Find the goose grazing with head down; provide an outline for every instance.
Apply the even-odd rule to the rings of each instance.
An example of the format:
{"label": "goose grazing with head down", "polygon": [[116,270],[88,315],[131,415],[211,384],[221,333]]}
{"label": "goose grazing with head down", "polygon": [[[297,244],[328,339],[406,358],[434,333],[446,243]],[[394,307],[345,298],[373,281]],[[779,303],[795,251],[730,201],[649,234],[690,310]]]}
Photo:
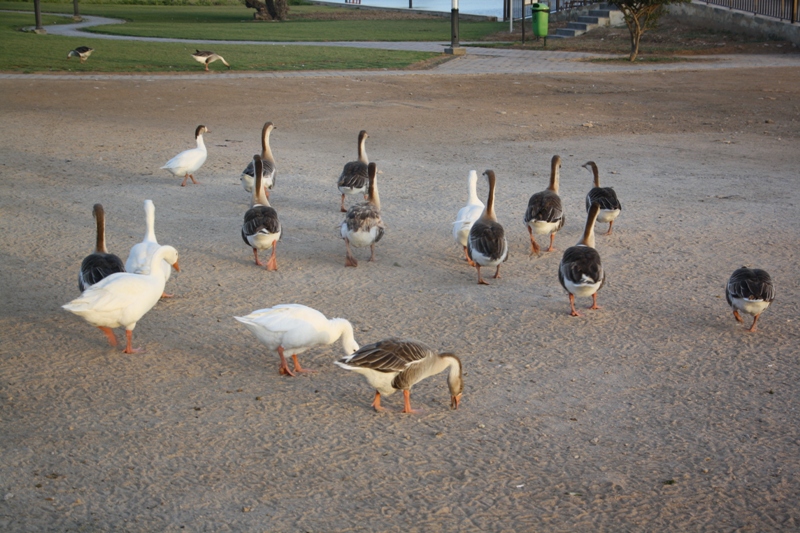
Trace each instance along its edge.
{"label": "goose grazing with head down", "polygon": [[83,64],[90,56],[93,53],[94,49],[86,46],[80,46],[75,49],[71,50],[68,54],[67,59],[70,59],[72,57],[78,57]]}
{"label": "goose grazing with head down", "polygon": [[[252,207],[245,213],[242,229],[242,237],[245,243],[252,247],[256,265],[264,266],[271,271],[277,270],[276,251],[277,242],[280,238],[282,229],[276,210],[271,207],[264,193],[262,167],[262,161],[259,154],[254,154],[253,159],[256,177],[254,187],[252,191]],[[265,266],[259,259],[258,252],[272,247],[271,255]]]}
{"label": "goose grazing with head down", "polygon": [[365,149],[365,142],[368,136],[367,131],[363,130],[359,132],[358,141],[358,160],[346,163],[340,176],[337,183],[338,188],[342,195],[340,209],[342,213],[347,211],[344,205],[345,195],[365,194],[367,190],[369,178],[368,173],[368,167],[369,161]]}
{"label": "goose grazing with head down", "polygon": [[182,187],[186,185],[187,179],[191,178],[192,182],[198,184],[193,175],[204,163],[207,157],[207,150],[204,143],[203,134],[211,132],[203,125],[197,126],[195,134],[197,146],[196,148],[183,151],[168,161],[161,169],[165,169],[177,177],[183,177]]}
{"label": "goose grazing with head down", "polygon": [[125,353],[134,353],[140,351],[132,349],[132,332],[139,320],[157,303],[163,292],[165,285],[165,279],[159,268],[160,261],[167,260],[179,272],[177,251],[172,246],[163,246],[152,256],[150,274],[146,275],[121,272],[113,274],[88,288],[77,298],[61,307],[82,317],[88,322],[102,330],[111,345],[116,347],[117,341],[112,328],[125,327],[127,340]]}
{"label": "goose grazing with head down", "polygon": [[556,232],[562,228],[565,222],[561,200],[558,194],[559,186],[559,173],[561,165],[561,157],[555,154],[551,161],[551,173],[549,187],[545,190],[531,195],[523,220],[528,230],[531,243],[531,255],[540,254],[540,248],[536,240],[535,235],[549,235],[551,241],[547,252],[553,251],[554,236]]}
{"label": "goose grazing with head down", "polygon": [[508,245],[504,233],[504,229],[497,220],[494,209],[496,179],[494,171],[487,169],[484,173],[489,183],[489,193],[486,205],[481,215],[473,224],[470,230],[467,243],[467,255],[475,264],[478,274],[478,284],[488,284],[481,276],[481,266],[488,267],[496,267],[494,278],[499,278],[500,265],[508,258]]}
{"label": "goose grazing with head down", "polygon": [[766,271],[759,269],[751,269],[743,266],[733,272],[726,286],[726,300],[733,310],[733,315],[738,322],[743,322],[739,311],[752,315],[754,319],[749,331],[755,333],[757,322],[761,313],[766,310],[775,298],[775,290],[771,277]]}
{"label": "goose grazing with head down", "polygon": [[[266,122],[262,129],[262,149],[261,156],[263,172],[262,181],[265,188],[265,196],[269,199],[269,189],[273,188],[275,184],[276,174],[276,166],[270,145],[270,135],[272,130],[276,128],[272,122]],[[255,171],[254,162],[250,161],[242,174],[240,179],[246,192],[251,193],[255,182]]]}
{"label": "goose grazing with head down", "polygon": [[294,373],[313,372],[301,367],[297,355],[317,346],[332,344],[341,337],[345,354],[351,354],[360,349],[354,338],[351,322],[341,318],[328,319],[317,310],[298,304],[282,304],[269,308],[255,311],[245,317],[234,317],[256,336],[262,344],[280,357],[280,374],[295,376],[288,366],[286,354],[291,354],[294,365]]}
{"label": "goose grazing with head down", "polygon": [[363,247],[370,246],[371,254],[369,261],[374,261],[374,245],[380,241],[385,231],[385,227],[380,214],[380,202],[376,178],[377,171],[375,162],[368,165],[369,186],[368,193],[368,201],[363,203],[354,205],[348,210],[344,220],[341,225],[341,235],[346,244],[346,259],[345,266],[358,267],[358,262],[351,252],[351,244],[356,247]]}
{"label": "goose grazing with head down", "polygon": [[208,65],[215,61],[219,60],[229,69],[232,67],[227,63],[223,57],[211,51],[205,51],[195,50],[197,51],[191,55],[197,61],[205,65],[205,71],[209,71]]}
{"label": "goose grazing with head down", "polygon": [[575,308],[574,301],[575,296],[592,296],[593,304],[589,309],[601,309],[597,304],[597,291],[603,286],[605,279],[605,273],[602,266],[599,253],[594,249],[595,243],[594,227],[600,208],[600,204],[593,204],[590,208],[583,236],[576,246],[569,247],[564,253],[560,263],[558,277],[561,284],[568,293],[571,309],[571,316],[582,316]]}
{"label": "goose grazing with head down", "polygon": [[78,285],[81,292],[105,278],[115,273],[121,272],[125,272],[125,266],[119,257],[113,254],[107,252],[105,240],[105,224],[104,209],[100,203],[93,205],[93,215],[96,221],[96,247],[95,252],[87,256],[83,259],[78,277]]}
{"label": "goose grazing with head down", "polygon": [[[148,199],[144,201],[144,206],[146,226],[146,231],[142,242],[135,244],[131,249],[125,264],[126,271],[137,274],[149,274],[153,256],[161,246],[157,242],[154,231],[155,211],[153,201]],[[165,283],[170,278],[172,266],[167,260],[162,260],[158,267],[165,279]],[[163,293],[161,298],[169,298],[173,296],[172,294]]]}
{"label": "goose grazing with head down", "polygon": [[463,247],[465,258],[471,266],[475,266],[474,262],[470,259],[467,250],[467,243],[470,231],[474,223],[481,215],[485,207],[483,203],[477,196],[477,180],[478,178],[476,170],[470,170],[468,177],[468,200],[466,205],[460,209],[457,215],[456,220],[453,224],[453,236],[455,241]]}
{"label": "goose grazing with head down", "polygon": [[606,236],[612,234],[612,227],[615,220],[621,211],[621,205],[613,188],[610,187],[600,188],[598,167],[594,161],[590,161],[581,166],[592,173],[594,182],[594,186],[587,195],[586,200],[586,210],[588,212],[592,204],[596,203],[600,205],[600,211],[597,220],[609,224]]}
{"label": "goose grazing with head down", "polygon": [[376,391],[372,407],[379,412],[384,410],[380,403],[381,394],[388,396],[401,389],[404,395],[404,406],[403,413],[418,413],[410,406],[410,390],[413,385],[429,377],[449,369],[448,381],[451,397],[451,409],[457,409],[461,400],[463,389],[463,377],[461,361],[454,353],[437,353],[420,342],[389,338],[363,347],[354,354],[346,356],[335,362],[340,367],[362,374]]}

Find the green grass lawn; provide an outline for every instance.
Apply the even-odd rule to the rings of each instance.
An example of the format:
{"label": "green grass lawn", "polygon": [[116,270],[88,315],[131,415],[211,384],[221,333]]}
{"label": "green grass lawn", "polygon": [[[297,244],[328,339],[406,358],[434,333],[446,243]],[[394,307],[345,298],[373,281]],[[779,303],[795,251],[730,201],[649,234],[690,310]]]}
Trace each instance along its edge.
{"label": "green grass lawn", "polygon": [[[75,38],[20,32],[20,28],[34,25],[33,14],[2,13],[0,20],[0,71],[17,72],[201,72],[203,67],[190,56],[198,46],[190,43],[156,43]],[[212,48],[230,63],[233,71],[342,70],[355,69],[400,69],[436,57],[441,54],[399,51],[369,50],[350,48],[280,45],[216,45]],[[70,50],[83,44],[96,50],[84,65],[76,59],[65,59]],[[70,18],[44,15],[43,21],[44,26],[57,22],[69,22]],[[227,70],[219,61],[209,67],[213,70]],[[7,9],[8,3],[2,3],[0,9]],[[187,12],[198,8],[183,7]],[[83,13],[89,15],[87,6]],[[153,9],[146,6],[134,6],[149,9]]]}
{"label": "green grass lawn", "polygon": [[[188,39],[274,41],[286,42],[302,41],[450,41],[450,17],[435,17],[411,20],[313,20],[312,12],[323,14],[342,9],[320,6],[290,6],[290,20],[282,22],[255,22],[252,18],[253,11],[243,5],[205,6],[181,6],[106,4],[81,4],[80,13],[126,19],[128,24],[97,27],[88,31],[107,34]],[[462,41],[478,40],[503,28],[504,23],[460,21],[460,37]],[[72,13],[72,3],[42,3],[42,12]],[[0,2],[0,9],[33,9],[30,2]],[[302,20],[291,20],[292,13],[303,14]]]}

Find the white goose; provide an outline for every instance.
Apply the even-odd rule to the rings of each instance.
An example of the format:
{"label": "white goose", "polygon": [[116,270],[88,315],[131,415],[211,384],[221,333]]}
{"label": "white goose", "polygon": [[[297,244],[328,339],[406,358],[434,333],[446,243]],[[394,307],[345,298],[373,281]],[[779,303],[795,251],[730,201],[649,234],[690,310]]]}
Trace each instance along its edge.
{"label": "white goose", "polygon": [[230,70],[231,66],[225,60],[222,56],[211,51],[204,51],[196,50],[196,52],[192,54],[193,58],[200,63],[204,64],[205,68],[205,71],[209,71],[208,65],[215,61],[219,60]]}
{"label": "white goose", "polygon": [[[272,130],[276,128],[272,122],[266,122],[262,129],[262,149],[261,156],[263,168],[263,174],[262,178],[265,189],[265,196],[269,199],[269,189],[273,188],[275,184],[276,174],[276,166],[270,145],[270,135]],[[242,173],[240,180],[246,192],[251,193],[255,183],[254,162],[251,160],[246,168]]]}
{"label": "white goose", "polygon": [[353,206],[348,210],[339,230],[346,244],[346,259],[345,266],[358,267],[358,262],[351,252],[351,244],[356,247],[363,247],[370,246],[371,254],[369,261],[374,261],[374,245],[380,241],[385,231],[385,227],[380,214],[380,202],[376,178],[377,171],[375,162],[368,164],[369,188],[368,201]]}
{"label": "white goose", "polygon": [[204,143],[203,134],[211,132],[203,125],[199,125],[196,129],[195,135],[197,146],[196,148],[183,151],[168,161],[161,169],[165,169],[177,177],[183,177],[182,187],[186,185],[187,179],[191,178],[192,182],[198,184],[193,175],[204,163],[207,157],[207,150]]}
{"label": "white goose", "polygon": [[166,260],[172,264],[175,269],[179,271],[177,250],[170,246],[163,246],[152,256],[150,274],[144,275],[129,273],[116,273],[102,280],[84,291],[81,296],[61,307],[82,317],[88,322],[102,330],[112,346],[117,346],[117,340],[111,328],[125,327],[127,340],[125,353],[134,353],[140,351],[132,349],[132,332],[139,320],[157,303],[163,292],[165,284],[165,279],[158,266],[161,261]]}
{"label": "white goose", "polygon": [[755,332],[757,322],[761,313],[768,308],[775,298],[775,289],[771,277],[766,271],[759,269],[751,269],[744,266],[734,271],[729,280],[726,287],[726,300],[733,310],[733,314],[738,323],[743,321],[738,311],[754,316],[753,322],[748,331]]}
{"label": "white goose", "polygon": [[277,354],[280,359],[279,373],[283,375],[295,376],[288,366],[285,354],[291,354],[294,365],[294,373],[312,372],[301,367],[297,355],[317,346],[330,345],[341,337],[344,350],[348,355],[357,351],[359,347],[355,340],[351,323],[345,319],[340,318],[328,319],[321,312],[301,304],[281,304],[273,307],[255,311],[245,317],[234,317],[256,336],[260,342],[266,346],[269,351]]}
{"label": "white goose", "polygon": [[546,190],[533,194],[530,198],[526,212],[523,218],[529,234],[531,245],[531,255],[540,254],[540,248],[536,240],[535,235],[550,235],[550,245],[546,251],[550,252],[554,250],[553,246],[555,233],[561,229],[565,223],[562,202],[558,194],[559,188],[559,173],[561,165],[561,157],[555,154],[551,160],[551,173],[549,185]]}
{"label": "white goose", "polygon": [[500,278],[500,266],[508,258],[508,245],[503,226],[498,222],[494,211],[496,180],[495,172],[487,169],[484,173],[489,183],[489,193],[486,205],[479,219],[475,221],[470,229],[467,246],[468,257],[473,261],[478,273],[478,284],[489,285],[481,276],[481,267],[496,267],[494,278]]}
{"label": "white goose", "polygon": [[[161,247],[157,241],[154,231],[155,213],[155,208],[152,200],[146,199],[144,204],[146,227],[146,232],[142,242],[135,244],[130,251],[125,264],[125,270],[132,273],[145,275],[149,274],[153,255]],[[163,260],[158,266],[159,270],[165,278],[165,282],[169,280],[171,274],[172,266],[167,260]],[[163,293],[161,298],[169,298],[173,296],[172,294]]]}
{"label": "white goose", "polygon": [[125,272],[126,269],[121,260],[117,255],[108,253],[105,240],[105,222],[104,211],[102,205],[98,203],[93,206],[93,214],[96,221],[96,247],[95,252],[85,257],[82,262],[78,278],[78,285],[81,292],[105,278],[115,273],[121,272]]}
{"label": "white goose", "polygon": [[605,274],[599,253],[594,249],[595,241],[594,226],[600,210],[600,204],[593,204],[589,211],[583,236],[576,246],[569,247],[564,253],[559,268],[558,277],[561,285],[568,292],[571,309],[571,316],[582,316],[575,308],[574,301],[575,296],[591,296],[594,304],[588,308],[592,310],[601,309],[597,304],[597,291],[603,286],[605,279]]}
{"label": "white goose", "polygon": [[477,184],[478,176],[476,170],[470,170],[468,177],[468,200],[466,205],[460,209],[457,215],[456,220],[453,224],[453,237],[456,242],[463,247],[465,257],[470,266],[475,266],[473,261],[469,257],[467,250],[467,243],[470,230],[475,221],[480,217],[485,207],[484,203],[477,197]]}
{"label": "white goose", "polygon": [[[278,215],[275,209],[271,207],[264,193],[264,188],[262,184],[262,160],[258,153],[253,158],[256,175],[255,185],[252,191],[252,206],[245,214],[241,234],[245,243],[252,247],[256,265],[264,266],[271,271],[277,270],[276,245],[281,236],[282,230]],[[266,264],[261,263],[258,256],[259,251],[271,248],[272,250],[270,258]]]}
{"label": "white goose", "polygon": [[449,369],[448,384],[451,396],[451,409],[458,409],[463,390],[463,378],[461,360],[453,353],[437,353],[423,344],[413,341],[394,339],[387,339],[363,347],[354,354],[346,356],[335,362],[339,367],[362,374],[376,391],[372,407],[377,411],[384,411],[380,404],[381,394],[388,396],[399,390],[403,390],[404,398],[404,406],[403,413],[417,413],[410,407],[410,390],[413,385],[429,377]]}
{"label": "white goose", "polygon": [[345,195],[365,194],[368,187],[368,166],[369,162],[365,147],[365,142],[368,137],[367,131],[363,130],[359,132],[358,141],[358,159],[345,164],[337,182],[338,190],[342,193],[340,211],[345,212],[347,211],[344,205]]}
{"label": "white goose", "polygon": [[600,187],[598,167],[594,161],[590,161],[581,166],[588,170],[593,176],[594,187],[588,193],[586,199],[586,210],[588,212],[592,204],[596,203],[600,205],[601,209],[597,221],[609,224],[606,235],[612,234],[612,227],[615,220],[621,212],[621,205],[613,188],[609,187]]}

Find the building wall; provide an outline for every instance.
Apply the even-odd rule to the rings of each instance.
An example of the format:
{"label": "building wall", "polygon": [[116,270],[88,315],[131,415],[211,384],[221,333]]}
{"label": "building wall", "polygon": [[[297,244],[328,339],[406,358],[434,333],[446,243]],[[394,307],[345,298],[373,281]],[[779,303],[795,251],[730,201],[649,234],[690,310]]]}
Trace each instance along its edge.
{"label": "building wall", "polygon": [[702,2],[694,1],[690,3],[669,5],[667,9],[672,13],[683,17],[702,26],[737,33],[743,33],[761,38],[790,41],[796,46],[800,46],[800,24],[795,24],[745,12],[714,5],[708,5]]}

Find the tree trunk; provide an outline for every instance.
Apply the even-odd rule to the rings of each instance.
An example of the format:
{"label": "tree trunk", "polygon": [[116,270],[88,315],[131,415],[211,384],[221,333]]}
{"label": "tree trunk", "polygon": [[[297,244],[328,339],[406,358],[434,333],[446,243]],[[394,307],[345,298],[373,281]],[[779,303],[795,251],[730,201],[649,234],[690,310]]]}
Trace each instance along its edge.
{"label": "tree trunk", "polygon": [[633,21],[634,25],[630,27],[631,44],[631,48],[629,60],[634,63],[638,55],[640,41],[643,33],[643,28],[638,18],[633,17]]}
{"label": "tree trunk", "polygon": [[245,0],[245,4],[248,8],[255,9],[254,18],[256,20],[285,20],[288,13],[288,9],[287,0],[266,0],[263,2],[260,0]]}
{"label": "tree trunk", "polygon": [[80,21],[82,20],[80,15],[79,8],[79,0],[73,0],[73,12],[74,10],[73,19],[75,21]]}

